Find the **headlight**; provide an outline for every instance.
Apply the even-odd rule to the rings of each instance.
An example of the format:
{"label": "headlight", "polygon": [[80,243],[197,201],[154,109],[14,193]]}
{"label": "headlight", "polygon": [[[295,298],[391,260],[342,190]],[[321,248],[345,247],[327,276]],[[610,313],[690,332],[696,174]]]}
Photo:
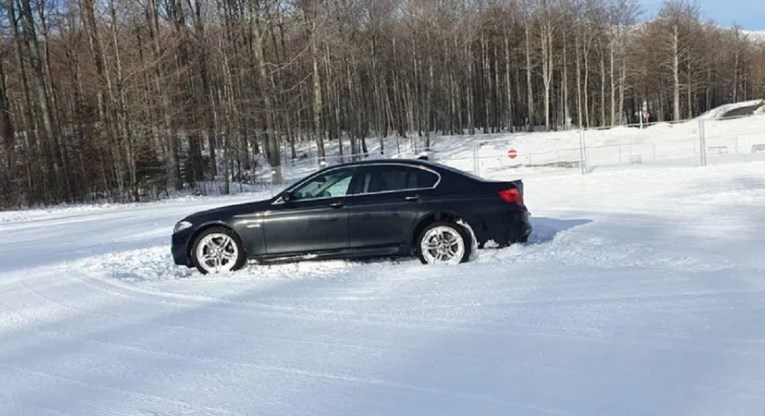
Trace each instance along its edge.
{"label": "headlight", "polygon": [[176,224],[173,232],[174,234],[186,229],[192,226],[191,222],[185,221],[181,221]]}

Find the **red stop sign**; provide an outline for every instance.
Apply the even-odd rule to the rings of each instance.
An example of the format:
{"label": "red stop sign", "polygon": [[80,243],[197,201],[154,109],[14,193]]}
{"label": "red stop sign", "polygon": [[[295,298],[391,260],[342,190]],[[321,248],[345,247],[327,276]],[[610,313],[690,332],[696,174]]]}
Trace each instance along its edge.
{"label": "red stop sign", "polygon": [[511,148],[508,152],[508,157],[511,159],[515,159],[518,155],[517,151],[515,149]]}

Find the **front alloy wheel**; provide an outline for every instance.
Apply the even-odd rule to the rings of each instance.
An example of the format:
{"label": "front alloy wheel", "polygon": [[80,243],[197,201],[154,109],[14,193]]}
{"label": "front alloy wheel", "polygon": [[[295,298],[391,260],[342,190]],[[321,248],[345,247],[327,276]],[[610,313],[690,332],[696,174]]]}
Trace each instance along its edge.
{"label": "front alloy wheel", "polygon": [[237,236],[227,229],[220,227],[216,227],[207,230],[197,237],[192,250],[194,266],[203,274],[225,272],[237,270],[243,267],[246,260],[241,244]]}
{"label": "front alloy wheel", "polygon": [[467,261],[470,255],[471,246],[470,242],[471,240],[468,234],[462,226],[448,222],[437,222],[427,227],[421,234],[419,241],[419,249],[418,253],[422,264],[458,264]]}

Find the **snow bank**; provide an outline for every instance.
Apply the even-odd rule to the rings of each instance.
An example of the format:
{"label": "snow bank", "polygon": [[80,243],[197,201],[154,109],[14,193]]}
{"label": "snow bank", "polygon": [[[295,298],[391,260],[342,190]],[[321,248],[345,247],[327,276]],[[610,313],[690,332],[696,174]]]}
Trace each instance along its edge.
{"label": "snow bank", "polygon": [[703,120],[714,120],[722,118],[725,114],[729,112],[740,108],[751,107],[759,105],[762,107],[765,103],[762,99],[748,101],[735,103],[723,105],[707,112],[697,118]]}

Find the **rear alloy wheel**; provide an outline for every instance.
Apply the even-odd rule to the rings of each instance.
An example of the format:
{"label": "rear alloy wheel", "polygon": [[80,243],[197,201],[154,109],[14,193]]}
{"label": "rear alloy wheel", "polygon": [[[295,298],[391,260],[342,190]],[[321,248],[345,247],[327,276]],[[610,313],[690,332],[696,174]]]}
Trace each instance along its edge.
{"label": "rear alloy wheel", "polygon": [[192,254],[194,266],[203,274],[227,272],[241,269],[244,265],[246,261],[246,257],[238,236],[226,228],[220,227],[215,227],[206,230],[201,234],[196,239],[192,249]]}
{"label": "rear alloy wheel", "polygon": [[472,247],[471,238],[464,228],[460,225],[449,222],[437,222],[428,226],[421,234],[418,240],[418,254],[420,259],[423,264],[457,264],[462,263],[468,260]]}

